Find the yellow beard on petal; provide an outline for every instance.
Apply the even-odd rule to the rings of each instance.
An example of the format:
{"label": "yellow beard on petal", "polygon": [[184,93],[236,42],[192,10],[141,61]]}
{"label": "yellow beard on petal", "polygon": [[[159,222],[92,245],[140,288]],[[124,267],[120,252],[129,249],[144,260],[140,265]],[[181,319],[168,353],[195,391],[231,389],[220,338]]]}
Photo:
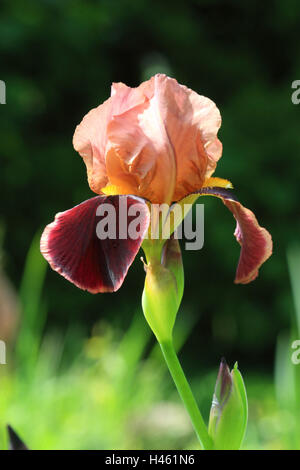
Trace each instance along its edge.
{"label": "yellow beard on petal", "polygon": [[233,187],[232,183],[228,180],[222,178],[216,177],[210,177],[205,180],[203,186],[202,185],[203,188],[208,187],[219,187],[229,189],[233,189]]}
{"label": "yellow beard on petal", "polygon": [[106,185],[106,186],[101,189],[101,192],[106,195],[119,195],[123,194],[123,192],[121,188],[115,185],[109,184]]}

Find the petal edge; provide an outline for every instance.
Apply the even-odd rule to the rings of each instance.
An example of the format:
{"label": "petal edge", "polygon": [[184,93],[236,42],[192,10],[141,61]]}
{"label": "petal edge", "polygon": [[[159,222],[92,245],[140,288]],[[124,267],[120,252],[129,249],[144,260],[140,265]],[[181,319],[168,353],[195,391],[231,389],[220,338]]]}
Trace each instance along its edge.
{"label": "petal edge", "polygon": [[236,221],[236,228],[234,234],[238,242],[241,246],[241,251],[235,278],[235,284],[246,284],[254,280],[258,275],[259,269],[264,262],[271,256],[273,244],[271,235],[266,229],[260,226],[253,212],[245,207],[239,202],[234,194],[228,189],[216,187],[207,187],[198,191],[198,195],[210,195],[215,196],[221,199],[226,207],[231,211]]}

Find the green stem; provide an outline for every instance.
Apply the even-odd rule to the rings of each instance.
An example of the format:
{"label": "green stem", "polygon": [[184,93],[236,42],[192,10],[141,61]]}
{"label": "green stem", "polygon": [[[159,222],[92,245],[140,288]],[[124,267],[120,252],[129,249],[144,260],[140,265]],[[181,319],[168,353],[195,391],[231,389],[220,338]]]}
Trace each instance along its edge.
{"label": "green stem", "polygon": [[212,443],[211,438],[209,437],[207,429],[192,392],[183,371],[175,351],[172,341],[171,341],[160,344],[164,357],[170,372],[178,391],[188,413],[202,448],[205,450],[211,449]]}

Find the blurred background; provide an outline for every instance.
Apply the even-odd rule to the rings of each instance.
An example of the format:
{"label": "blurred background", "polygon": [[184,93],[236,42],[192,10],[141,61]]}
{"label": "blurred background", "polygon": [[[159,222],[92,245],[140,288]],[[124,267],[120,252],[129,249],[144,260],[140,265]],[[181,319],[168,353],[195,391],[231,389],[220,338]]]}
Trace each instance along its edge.
{"label": "blurred background", "polygon": [[220,358],[224,355],[231,367],[237,360],[247,387],[249,402],[249,425],[243,448],[275,449],[300,448],[299,366],[291,364],[292,341],[300,337],[300,251],[299,247],[300,107],[291,103],[292,82],[300,78],[299,32],[300,8],[297,0],[277,0],[270,2],[227,0],[154,1],[142,0],[14,0],[2,0],[0,10],[0,79],[6,82],[6,105],[0,105],[1,207],[0,224],[1,261],[0,280],[0,339],[7,343],[7,365],[0,365],[0,448],[6,448],[5,424],[9,422],[33,449],[101,449],[198,448],[191,428],[153,338],[144,320],[140,304],[144,278],[142,265],[137,257],[120,291],[114,294],[93,295],[79,290],[48,267],[39,252],[39,238],[44,226],[53,220],[56,213],[70,208],[93,195],[88,187],[84,163],[72,147],[72,137],[75,127],[86,113],[109,97],[111,83],[121,81],[133,87],[158,72],[166,73],[196,91],[214,100],[221,111],[223,122],[219,135],[225,148],[215,176],[231,179],[241,202],[254,211],[260,223],[271,232],[274,242],[274,255],[262,268],[258,279],[250,285],[234,285],[233,281],[240,249],[233,236],[235,224],[230,212],[215,197],[201,200],[205,205],[205,245],[200,252],[183,252],[186,284],[175,333],[180,359],[207,421]]}

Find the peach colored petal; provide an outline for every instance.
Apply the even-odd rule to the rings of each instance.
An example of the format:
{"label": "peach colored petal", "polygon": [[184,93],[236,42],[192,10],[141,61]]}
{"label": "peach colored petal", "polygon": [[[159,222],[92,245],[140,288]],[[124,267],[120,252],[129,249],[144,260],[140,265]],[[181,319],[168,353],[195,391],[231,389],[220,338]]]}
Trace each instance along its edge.
{"label": "peach colored petal", "polygon": [[216,166],[217,160],[221,157],[222,149],[222,145],[216,136],[221,123],[221,117],[219,111],[214,102],[207,98],[198,94],[184,86],[178,84],[176,80],[165,77],[165,96],[166,100],[165,113],[165,120],[166,128],[176,156],[177,172],[176,189],[174,195],[173,200],[179,200],[188,194],[200,188],[204,182],[205,178],[210,177]]}
{"label": "peach colored petal", "polygon": [[[122,188],[122,192],[130,191],[157,203],[168,202],[179,199],[201,187],[206,177],[211,175],[221,154],[221,145],[216,137],[221,121],[219,111],[212,101],[179,84],[176,80],[161,74],[157,74],[150,80],[142,84],[137,90],[141,90],[146,98],[143,104],[130,108],[128,111],[113,117],[108,127],[108,143],[106,163],[109,179],[112,184]],[[122,87],[114,90],[118,94]],[[129,94],[127,99],[132,99]]]}
{"label": "peach colored petal", "polygon": [[101,188],[106,185],[108,180],[107,178],[105,160],[105,152],[107,137],[106,129],[108,120],[110,119],[112,102],[110,98],[101,105],[91,110],[82,120],[80,124],[76,127],[73,139],[73,145],[75,149],[82,157],[86,165],[89,184],[92,190],[97,193],[101,193]]}
{"label": "peach colored petal", "polygon": [[208,158],[208,163],[207,165],[205,177],[208,178],[213,174],[216,168],[218,160],[220,159],[222,155],[222,151],[223,147],[221,142],[220,141],[216,136],[213,140],[208,142],[205,148]]}
{"label": "peach colored petal", "polygon": [[148,199],[154,203],[169,202],[180,199],[186,195],[200,188],[206,179],[211,176],[221,155],[222,146],[216,136],[221,122],[220,113],[212,101],[179,84],[176,80],[162,74],[158,74],[136,88],[131,88],[121,83],[112,84],[111,97],[104,104],[88,113],[76,129],[73,140],[75,149],[82,155],[87,167],[89,183],[94,192],[101,193],[103,186],[110,185],[118,187],[121,194],[134,194]]}
{"label": "peach colored petal", "polygon": [[122,193],[129,192],[150,200],[154,203],[171,202],[173,196],[176,178],[176,162],[174,152],[166,131],[160,105],[162,100],[160,85],[153,79],[141,85],[145,96],[144,103],[132,108],[120,115],[114,115],[108,127],[108,143],[106,159],[107,171],[111,184],[121,188]]}
{"label": "peach colored petal", "polygon": [[112,110],[112,116],[117,116],[122,114],[148,101],[147,91],[150,87],[151,90],[151,80],[142,83],[139,87],[133,88],[129,87],[121,82],[117,83],[113,83],[111,88]]}
{"label": "peach colored petal", "polygon": [[105,159],[106,155],[107,135],[107,126],[109,122],[113,117],[121,114],[136,106],[145,102],[146,98],[143,91],[148,86],[146,81],[140,88],[131,88],[122,83],[113,83],[111,90],[111,97],[101,105],[93,109],[87,114],[76,128],[73,138],[73,145],[75,149],[83,158],[87,168],[89,185],[94,192],[100,194],[102,189],[108,182]]}

